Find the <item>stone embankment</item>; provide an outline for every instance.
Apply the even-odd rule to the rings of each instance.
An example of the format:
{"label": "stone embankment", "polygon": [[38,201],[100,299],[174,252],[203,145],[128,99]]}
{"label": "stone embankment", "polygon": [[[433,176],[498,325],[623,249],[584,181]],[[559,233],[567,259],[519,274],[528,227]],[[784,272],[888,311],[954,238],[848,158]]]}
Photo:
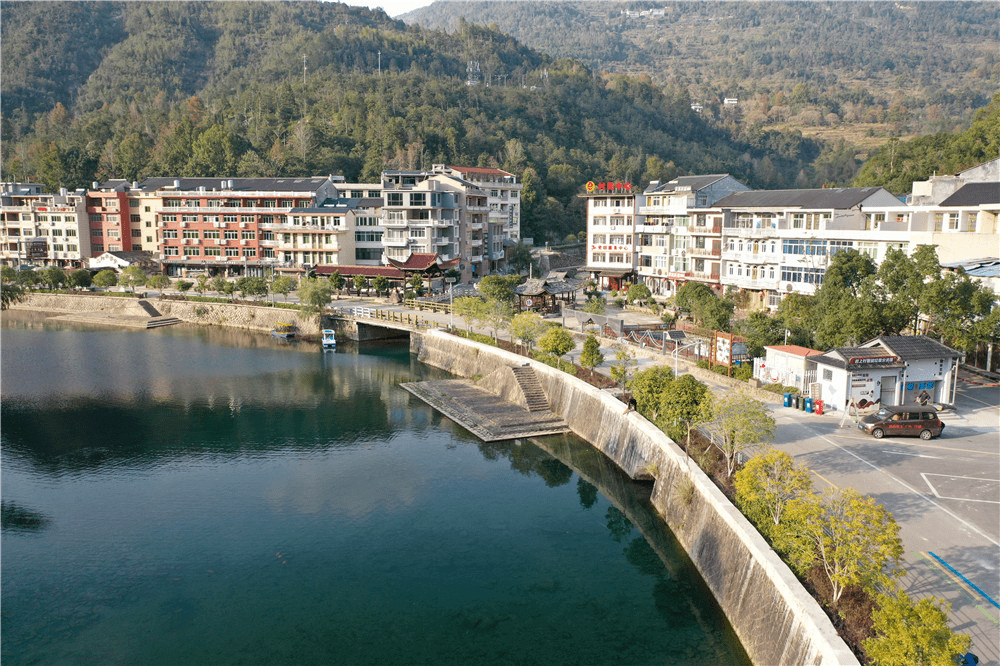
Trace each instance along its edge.
{"label": "stone embankment", "polygon": [[[654,478],[652,501],[702,575],[753,662],[771,666],[859,664],[820,607],[757,532],[699,468],[666,435],[636,412],[627,412],[624,405],[613,396],[553,368],[498,349],[436,331],[411,335],[411,349],[421,361],[463,377],[486,376],[500,369],[531,364],[554,412],[564,418],[574,432],[603,452],[632,478]],[[512,379],[513,373],[496,373]]]}
{"label": "stone embankment", "polygon": [[78,315],[80,321],[113,325],[131,325],[138,320],[144,323],[152,318],[149,306],[155,309],[161,317],[176,318],[186,323],[209,324],[269,332],[278,323],[296,324],[301,334],[315,336],[320,333],[316,317],[308,317],[297,310],[240,304],[211,303],[170,300],[64,294],[47,294],[33,293],[13,308],[59,313],[70,313]]}

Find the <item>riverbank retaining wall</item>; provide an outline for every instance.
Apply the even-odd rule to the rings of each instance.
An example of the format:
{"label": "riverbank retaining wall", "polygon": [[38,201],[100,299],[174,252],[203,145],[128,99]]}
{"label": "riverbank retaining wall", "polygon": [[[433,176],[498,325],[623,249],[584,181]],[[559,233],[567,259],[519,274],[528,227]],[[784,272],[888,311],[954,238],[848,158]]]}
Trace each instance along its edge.
{"label": "riverbank retaining wall", "polygon": [[264,331],[271,331],[277,323],[295,324],[303,335],[319,336],[319,329],[316,317],[308,316],[297,310],[240,304],[196,302],[170,300],[64,294],[51,294],[33,293],[13,308],[49,312],[82,314],[95,313],[125,317],[150,317],[149,313],[138,303],[144,299],[164,317],[175,317],[187,323],[208,324]]}
{"label": "riverbank retaining wall", "polygon": [[411,349],[421,361],[463,377],[484,377],[501,368],[529,364],[534,369],[554,411],[564,418],[576,434],[604,453],[633,478],[653,477],[652,503],[681,543],[706,582],[754,664],[771,666],[859,664],[820,607],[752,526],[713,483],[669,437],[636,412],[627,412],[623,403],[610,394],[548,366],[502,350],[437,331],[411,334]]}

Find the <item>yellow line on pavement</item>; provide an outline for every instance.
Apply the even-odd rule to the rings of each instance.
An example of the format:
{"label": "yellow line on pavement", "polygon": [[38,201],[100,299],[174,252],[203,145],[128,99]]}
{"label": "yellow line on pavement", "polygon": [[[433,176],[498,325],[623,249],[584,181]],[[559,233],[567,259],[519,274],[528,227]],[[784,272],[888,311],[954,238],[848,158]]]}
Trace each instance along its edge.
{"label": "yellow line on pavement", "polygon": [[814,474],[834,489],[838,489],[839,487],[831,481],[819,473],[814,470],[809,470]]}

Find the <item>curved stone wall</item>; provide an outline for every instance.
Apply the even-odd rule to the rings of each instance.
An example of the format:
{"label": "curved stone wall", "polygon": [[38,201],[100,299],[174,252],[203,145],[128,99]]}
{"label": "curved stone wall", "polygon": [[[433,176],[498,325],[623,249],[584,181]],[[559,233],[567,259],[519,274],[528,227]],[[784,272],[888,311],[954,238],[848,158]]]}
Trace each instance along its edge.
{"label": "curved stone wall", "polygon": [[462,377],[488,376],[499,368],[531,364],[546,393],[552,410],[562,416],[574,431],[604,453],[633,478],[652,476],[655,480],[651,499],[702,575],[753,662],[769,666],[856,664],[860,663],[837,633],[828,617],[759,534],[698,467],[664,433],[635,412],[625,412],[623,404],[613,396],[553,368],[501,350],[436,331],[411,334],[411,348],[419,360]]}

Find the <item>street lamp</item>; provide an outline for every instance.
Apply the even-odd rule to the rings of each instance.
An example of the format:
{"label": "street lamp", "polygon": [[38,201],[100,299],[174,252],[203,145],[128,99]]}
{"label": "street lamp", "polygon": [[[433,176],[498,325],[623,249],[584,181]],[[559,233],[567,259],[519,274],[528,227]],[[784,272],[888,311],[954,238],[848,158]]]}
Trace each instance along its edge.
{"label": "street lamp", "polygon": [[685,349],[691,348],[702,344],[702,340],[698,340],[698,341],[690,343],[690,344],[677,347],[673,350],[673,354],[675,363],[675,372],[674,374],[675,378],[678,376],[679,368],[678,356],[679,352]]}

